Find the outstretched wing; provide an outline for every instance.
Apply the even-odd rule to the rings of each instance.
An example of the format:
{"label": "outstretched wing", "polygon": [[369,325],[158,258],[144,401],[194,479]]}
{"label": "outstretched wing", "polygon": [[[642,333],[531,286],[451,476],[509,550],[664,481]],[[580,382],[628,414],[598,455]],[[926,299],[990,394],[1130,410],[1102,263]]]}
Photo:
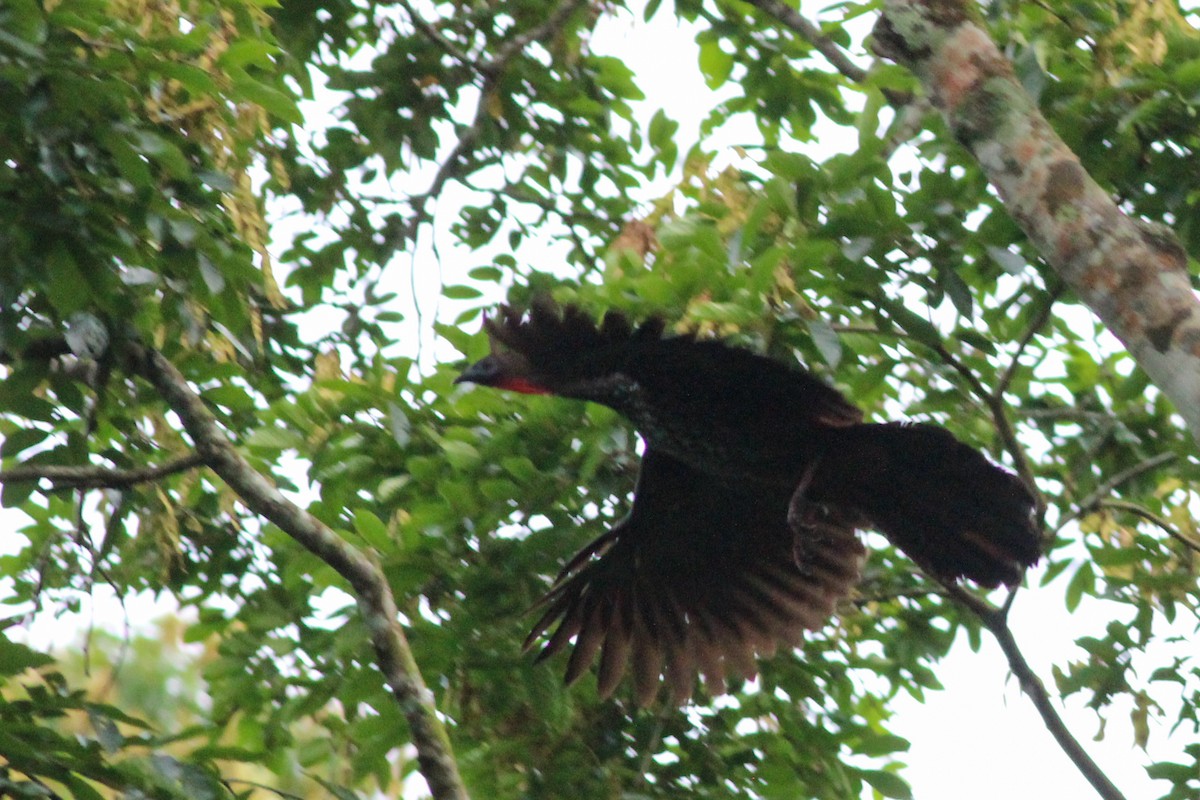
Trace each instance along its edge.
{"label": "outstretched wing", "polygon": [[525,643],[529,647],[552,628],[538,660],[566,649],[573,642],[566,675],[568,683],[579,678],[599,653],[599,691],[607,697],[631,666],[639,705],[652,701],[664,676],[676,704],[688,700],[700,673],[715,693],[723,692],[726,676],[753,677],[756,656],[772,654],[779,645],[797,646],[804,630],[818,628],[857,581],[864,551],[852,528],[832,516],[794,536],[787,522],[789,492],[731,482],[696,471],[672,457],[650,450],[644,456],[632,510],[623,521],[578,553],[566,566],[543,602],[546,609]]}

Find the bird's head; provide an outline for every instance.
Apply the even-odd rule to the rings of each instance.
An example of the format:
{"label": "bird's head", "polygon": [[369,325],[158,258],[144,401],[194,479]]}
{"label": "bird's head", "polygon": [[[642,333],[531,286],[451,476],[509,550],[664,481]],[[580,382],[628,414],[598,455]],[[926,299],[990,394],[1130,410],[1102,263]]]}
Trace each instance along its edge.
{"label": "bird's head", "polygon": [[497,350],[471,365],[455,379],[454,383],[470,383],[529,394],[546,394],[551,393],[547,380],[537,378],[527,359],[516,353]]}
{"label": "bird's head", "polygon": [[455,383],[472,383],[530,394],[550,394],[591,399],[619,373],[633,345],[661,339],[664,323],[656,317],[635,328],[623,314],[609,311],[598,326],[594,318],[576,306],[570,305],[560,308],[549,299],[538,299],[526,313],[503,304],[495,316],[485,318],[484,325],[490,339],[491,353],[470,366],[456,379]]}

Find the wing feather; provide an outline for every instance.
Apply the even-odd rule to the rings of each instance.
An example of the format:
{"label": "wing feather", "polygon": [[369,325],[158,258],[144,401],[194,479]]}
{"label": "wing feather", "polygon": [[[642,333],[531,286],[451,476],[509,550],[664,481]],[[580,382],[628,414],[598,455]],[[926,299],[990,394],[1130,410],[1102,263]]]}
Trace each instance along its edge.
{"label": "wing feather", "polygon": [[632,671],[635,699],[643,706],[654,699],[665,682],[672,702],[683,703],[691,697],[699,675],[713,692],[723,692],[728,678],[756,675],[756,658],[801,643],[804,631],[822,626],[839,598],[850,592],[857,578],[863,551],[851,526],[833,517],[822,518],[822,527],[794,532],[787,524],[789,493],[708,476],[652,448],[644,458],[632,509],[625,519],[572,557],[542,602],[546,605],[527,641],[531,645],[545,637],[539,660],[571,647],[566,672],[568,682],[578,679],[599,654],[598,689],[603,697],[613,692],[627,672]]}

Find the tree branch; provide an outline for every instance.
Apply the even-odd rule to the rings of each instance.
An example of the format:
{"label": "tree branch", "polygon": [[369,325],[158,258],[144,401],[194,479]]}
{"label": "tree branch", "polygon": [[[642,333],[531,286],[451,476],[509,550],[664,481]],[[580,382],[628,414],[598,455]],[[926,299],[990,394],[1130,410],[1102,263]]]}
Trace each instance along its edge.
{"label": "tree branch", "polygon": [[446,730],[437,714],[432,694],[423,681],[398,618],[396,603],[380,567],[366,554],[354,549],[318,519],[288,500],[266,477],[254,470],[234,448],[220,425],[175,366],[156,350],[133,345],[129,347],[133,371],[149,381],[178,416],[204,462],[238,494],[244,505],[271,522],[335,569],[353,588],[376,654],[377,662],[410,727],[413,743],[417,749],[419,766],[436,800],[464,800],[468,797],[457,768]]}
{"label": "tree branch", "polygon": [[[427,204],[439,195],[447,183],[459,174],[465,159],[474,149],[489,113],[488,106],[490,97],[509,62],[531,43],[550,36],[564,25],[572,13],[583,5],[584,0],[565,0],[539,25],[507,41],[490,60],[479,63],[467,60],[483,77],[479,98],[471,123],[462,130],[457,141],[439,167],[428,189],[409,200],[414,215],[405,229],[406,239],[414,239],[419,227],[429,219]],[[414,24],[424,31],[432,27],[418,18],[414,10],[408,8]]]}
{"label": "tree branch", "polygon": [[748,4],[755,7],[774,18],[806,40],[828,60],[843,76],[856,83],[861,82],[867,77],[867,71],[854,63],[840,46],[821,32],[820,27],[780,0],[747,0]]}
{"label": "tree branch", "polygon": [[1158,454],[1130,467],[1105,481],[1076,504],[1075,510],[1059,521],[1055,528],[1055,535],[1068,524],[1097,507],[1111,492],[1124,483],[1144,473],[1154,469],[1175,459],[1176,455],[1170,451]]}
{"label": "tree branch", "polygon": [[938,342],[933,348],[940,358],[962,376],[971,390],[986,406],[992,415],[994,425],[1004,447],[1012,458],[1018,475],[1035,498],[1037,519],[1041,521],[1045,510],[1045,501],[1038,490],[1031,465],[1018,439],[1008,415],[1008,407],[1004,400],[1002,391],[989,390],[976,374]]}
{"label": "tree branch", "polygon": [[443,51],[460,62],[469,65],[475,63],[468,54],[447,38],[433,25],[429,23],[416,11],[408,0],[399,0],[399,5],[408,15],[410,20],[415,28],[437,44]]}
{"label": "tree branch", "polygon": [[204,460],[200,455],[193,453],[171,460],[161,465],[127,470],[122,470],[93,466],[23,465],[0,471],[0,484],[47,480],[53,482],[56,488],[127,488],[136,484],[155,481],[172,474],[189,470],[204,464]]}
{"label": "tree branch", "polygon": [[1056,134],[1015,76],[1014,68],[987,34],[975,4],[962,0],[888,0],[872,34],[876,53],[912,69],[957,138],[972,152],[1013,218],[1049,264],[1124,345],[1187,421],[1193,437],[1200,441],[1200,352],[1191,344],[1200,339],[1200,301],[1192,289],[1185,251],[1169,228],[1129,218],[1083,168],[1078,158]]}
{"label": "tree branch", "polygon": [[1038,311],[1031,322],[1017,342],[1017,347],[1007,367],[1001,375],[992,393],[999,398],[1005,394],[1020,365],[1020,358],[1036,334],[1049,322],[1054,305],[1063,292],[1064,286],[1060,283],[1050,290],[1044,304]]}
{"label": "tree branch", "polygon": [[983,622],[996,639],[1007,659],[1011,670],[1017,678],[1023,690],[1030,698],[1050,733],[1075,766],[1104,800],[1124,800],[1124,796],[1104,773],[1072,734],[1058,713],[1044,685],[1025,659],[1003,616],[992,620],[984,616]]}
{"label": "tree branch", "polygon": [[1200,553],[1200,543],[1193,540],[1174,527],[1168,520],[1135,503],[1118,500],[1102,500],[1098,505],[1103,508],[1110,508],[1127,512],[1152,523],[1158,527],[1169,536],[1195,552]]}
{"label": "tree branch", "polygon": [[511,39],[497,51],[496,56],[479,67],[483,73],[493,80],[505,69],[507,63],[531,43],[548,37],[560,29],[574,11],[584,4],[584,0],[567,0],[562,3],[539,25]]}
{"label": "tree branch", "polygon": [[1104,800],[1125,800],[1124,796],[1102,771],[1071,732],[1057,711],[1043,683],[1027,662],[1016,641],[1007,622],[1007,615],[1015,590],[1001,608],[995,607],[956,583],[938,579],[948,594],[975,613],[985,627],[996,639],[1023,691],[1029,697],[1042,719],[1045,726],[1071,761]]}

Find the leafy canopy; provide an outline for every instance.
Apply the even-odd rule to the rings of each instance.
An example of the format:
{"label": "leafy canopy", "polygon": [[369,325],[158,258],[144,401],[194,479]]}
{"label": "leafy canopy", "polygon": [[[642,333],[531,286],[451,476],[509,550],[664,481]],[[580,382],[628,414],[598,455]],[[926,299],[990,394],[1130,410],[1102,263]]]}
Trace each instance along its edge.
{"label": "leafy canopy", "polygon": [[[1042,490],[1052,547],[1028,594],[1060,598],[1070,612],[1099,597],[1113,621],[1078,640],[1079,658],[1054,666],[1054,691],[1083,697],[1102,719],[1132,703],[1129,724],[1113,734],[1145,747],[1153,720],[1189,742],[1200,728],[1200,664],[1187,637],[1196,628],[1197,480],[1190,442],[1165,400],[1045,267],[903,69],[879,62],[862,74],[841,72],[785,22],[742,2],[678,0],[673,4],[487,3],[21,0],[0,6],[0,202],[3,503],[17,521],[0,562],[0,793],[91,798],[136,791],[157,797],[241,796],[264,784],[292,794],[398,792],[417,767],[405,716],[383,681],[350,588],[326,562],[250,512],[224,482],[187,460],[195,445],[160,395],[128,367],[129,345],[155,347],[180,369],[250,464],[350,545],[376,558],[396,599],[416,663],[434,693],[467,786],[475,797],[910,797],[891,701],[939,689],[937,662],[960,636],[978,646],[981,621],[880,542],[857,597],[797,655],[764,661],[759,681],[709,705],[635,712],[629,696],[599,703],[588,680],[564,690],[557,665],[535,666],[519,652],[529,609],[565,557],[624,514],[637,463],[635,435],[603,407],[454,388],[455,370],[487,349],[476,320],[503,293],[519,304],[542,292],[598,310],[615,306],[804,362],[874,415],[936,421],[1016,470]],[[985,21],[1055,128],[1131,214],[1173,226],[1194,260],[1200,248],[1195,116],[1200,107],[1200,36],[1174,3],[989,3]],[[641,102],[648,82],[602,45],[604,25],[675,16],[694,39],[709,97],[698,143],[685,140],[676,119]],[[100,596],[159,599],[178,614],[156,631],[135,618],[96,619],[83,654],[61,644],[48,655],[22,642],[61,613],[92,607]],[[859,38],[876,5],[844,2],[820,12],[822,43],[870,64]],[[1167,799],[1195,796],[1200,747],[1190,743],[1146,767]],[[418,294],[436,283],[437,310],[412,308],[409,280]],[[152,480],[121,481],[115,473],[178,464]],[[749,131],[736,149],[715,145],[728,130]],[[436,359],[413,343],[433,328]],[[854,146],[825,156],[830,136]]]}

